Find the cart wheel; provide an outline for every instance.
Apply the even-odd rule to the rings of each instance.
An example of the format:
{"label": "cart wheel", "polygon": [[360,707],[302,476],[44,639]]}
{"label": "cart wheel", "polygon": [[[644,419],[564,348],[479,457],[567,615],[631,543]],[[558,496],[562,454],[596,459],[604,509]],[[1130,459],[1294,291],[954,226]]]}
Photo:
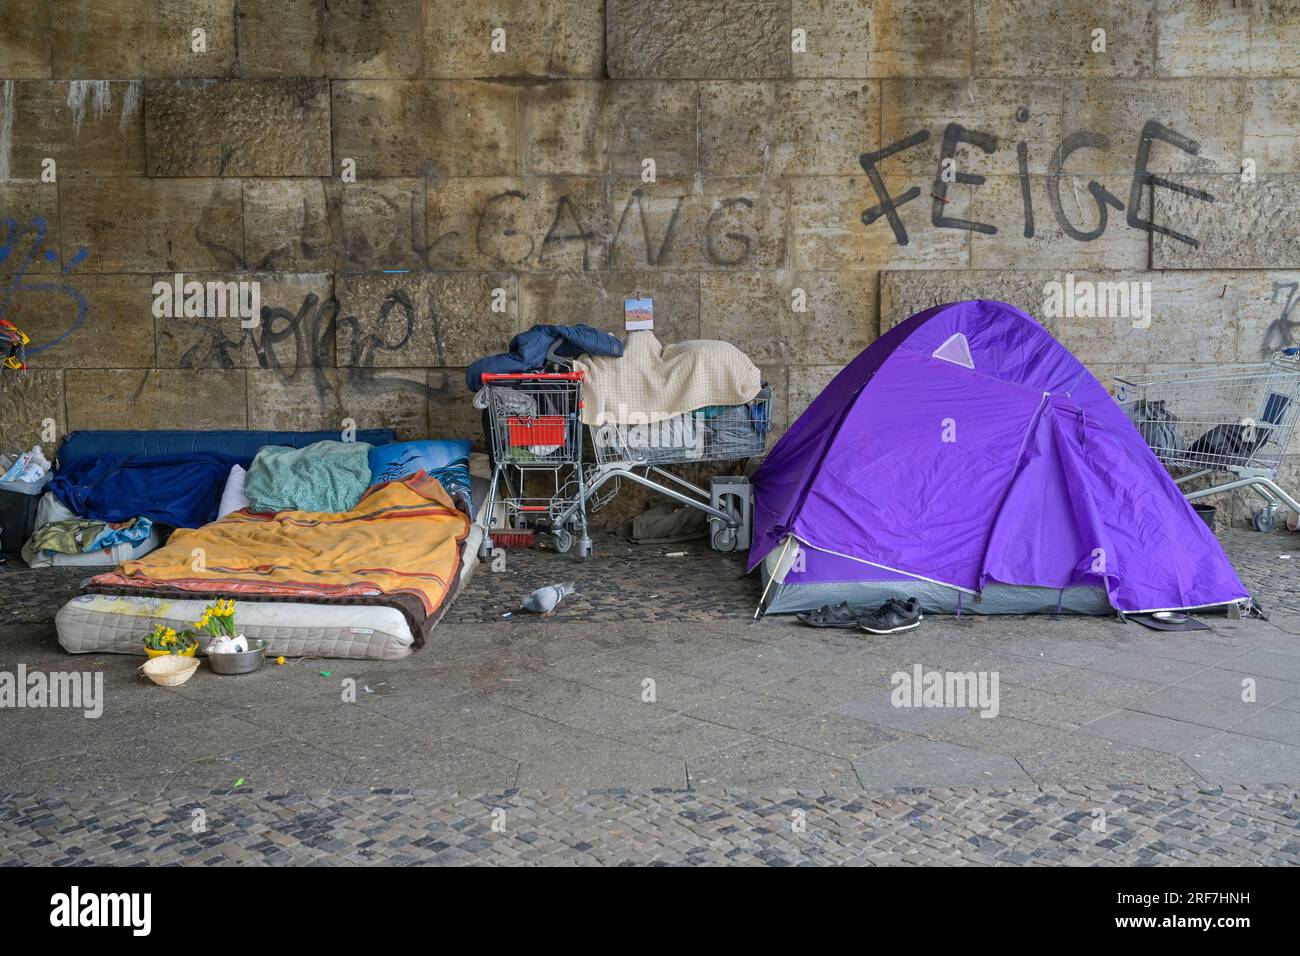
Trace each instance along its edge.
{"label": "cart wheel", "polygon": [[737,541],[737,535],[736,530],[724,526],[717,529],[712,533],[711,540],[712,549],[722,552],[730,552],[736,549]]}
{"label": "cart wheel", "polygon": [[1275,529],[1277,522],[1277,516],[1276,512],[1266,509],[1262,509],[1254,513],[1253,518],[1253,525],[1256,531],[1263,533],[1270,533]]}
{"label": "cart wheel", "polygon": [[585,536],[578,539],[574,554],[576,559],[580,561],[585,561],[591,556],[593,547],[591,539]]}
{"label": "cart wheel", "polygon": [[492,556],[494,548],[492,540],[489,536],[484,536],[481,540],[478,549],[478,556],[480,560],[485,561],[489,560]]}
{"label": "cart wheel", "polygon": [[567,554],[572,549],[574,542],[573,535],[568,531],[564,529],[554,529],[552,533],[555,549],[558,553]]}

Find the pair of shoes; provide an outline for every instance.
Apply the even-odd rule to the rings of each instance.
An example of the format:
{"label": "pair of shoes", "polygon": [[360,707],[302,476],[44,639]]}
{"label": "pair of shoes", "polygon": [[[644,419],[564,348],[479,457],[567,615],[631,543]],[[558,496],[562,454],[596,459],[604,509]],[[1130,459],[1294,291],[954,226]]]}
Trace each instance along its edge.
{"label": "pair of shoes", "polygon": [[919,600],[913,597],[905,601],[890,598],[872,613],[861,618],[858,623],[859,629],[874,634],[890,634],[906,631],[918,627],[922,619]]}
{"label": "pair of shoes", "polygon": [[835,605],[827,605],[808,612],[803,612],[796,615],[797,619],[807,627],[852,629],[857,627],[861,618],[867,611],[866,607],[853,606],[845,602]]}

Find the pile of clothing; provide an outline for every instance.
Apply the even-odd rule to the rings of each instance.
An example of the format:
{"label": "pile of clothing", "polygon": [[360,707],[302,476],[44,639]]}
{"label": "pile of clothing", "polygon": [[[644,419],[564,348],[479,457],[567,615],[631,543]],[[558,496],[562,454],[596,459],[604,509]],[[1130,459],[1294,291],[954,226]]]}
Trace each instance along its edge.
{"label": "pile of clothing", "polygon": [[744,457],[762,452],[768,421],[769,393],[765,396],[760,371],[740,349],[726,341],[704,340],[662,345],[651,330],[631,332],[622,358],[585,357],[573,366],[587,375],[582,421],[593,428],[593,442],[621,456],[680,461],[711,457]]}

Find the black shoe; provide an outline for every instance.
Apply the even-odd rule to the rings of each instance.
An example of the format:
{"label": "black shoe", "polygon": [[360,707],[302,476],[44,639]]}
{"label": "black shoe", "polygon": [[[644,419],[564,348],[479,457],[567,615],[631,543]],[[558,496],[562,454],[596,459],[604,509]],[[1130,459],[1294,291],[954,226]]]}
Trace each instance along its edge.
{"label": "black shoe", "polygon": [[827,605],[810,612],[803,612],[796,615],[797,619],[806,626],[825,628],[851,629],[857,627],[860,619],[867,612],[867,608],[851,606],[846,602],[836,605]]}
{"label": "black shoe", "polygon": [[910,598],[905,601],[897,599],[890,599],[885,602],[875,611],[861,619],[858,625],[860,629],[873,634],[889,634],[901,632],[916,628],[922,619],[919,600],[915,598]]}

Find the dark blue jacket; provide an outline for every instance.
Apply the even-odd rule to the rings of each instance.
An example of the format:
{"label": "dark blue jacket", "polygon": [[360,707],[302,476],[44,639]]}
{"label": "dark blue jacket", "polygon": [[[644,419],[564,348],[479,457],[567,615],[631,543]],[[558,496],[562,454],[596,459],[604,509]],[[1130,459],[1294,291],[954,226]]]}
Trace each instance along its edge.
{"label": "dark blue jacket", "polygon": [[535,325],[530,329],[517,335],[511,340],[509,352],[480,358],[466,370],[467,387],[476,393],[482,386],[482,373],[504,374],[529,372],[542,368],[553,345],[558,356],[572,358],[585,354],[619,357],[623,354],[623,343],[612,334],[586,325],[563,326],[549,325]]}

